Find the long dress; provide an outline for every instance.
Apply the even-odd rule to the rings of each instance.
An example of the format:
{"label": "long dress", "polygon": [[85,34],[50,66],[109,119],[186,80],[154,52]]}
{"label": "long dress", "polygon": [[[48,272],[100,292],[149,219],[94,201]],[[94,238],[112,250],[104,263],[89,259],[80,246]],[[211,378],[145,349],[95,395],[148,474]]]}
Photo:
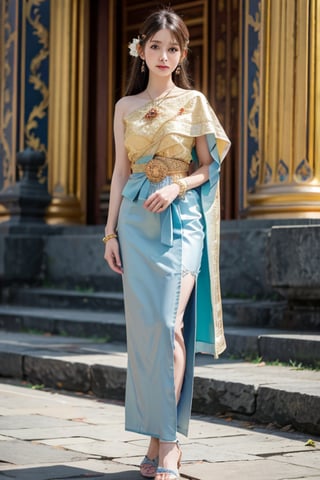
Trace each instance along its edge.
{"label": "long dress", "polygon": [[[230,143],[214,112],[203,94],[194,90],[187,90],[177,95],[169,95],[157,108],[157,115],[150,118],[151,103],[146,104],[124,117],[125,144],[133,172],[124,188],[118,221],[118,231],[123,267],[123,283],[127,339],[128,362],[125,407],[125,428],[131,431],[155,437],[163,441],[175,441],[177,431],[187,436],[191,410],[195,352],[212,353],[216,358],[225,348],[223,329],[219,277],[219,193],[218,189],[220,164],[229,149]],[[165,158],[175,171],[177,162],[181,171],[197,165],[195,137],[206,135],[209,150],[213,160],[209,168],[209,180],[199,188],[188,190],[184,198],[178,198],[162,213],[151,213],[143,207],[144,200],[154,191],[171,182],[172,178],[169,174],[155,183],[146,173],[146,167],[156,157]],[[183,333],[186,347],[186,369],[179,402],[176,406],[174,382],[174,331],[182,278],[185,272],[191,272],[195,277],[195,287],[185,312]]]}

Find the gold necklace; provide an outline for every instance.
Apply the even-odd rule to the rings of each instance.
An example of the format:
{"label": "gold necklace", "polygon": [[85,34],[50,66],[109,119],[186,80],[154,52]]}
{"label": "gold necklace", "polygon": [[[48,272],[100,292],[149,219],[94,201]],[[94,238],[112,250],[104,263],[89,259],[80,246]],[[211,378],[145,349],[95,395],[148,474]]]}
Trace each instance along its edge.
{"label": "gold necklace", "polygon": [[148,119],[146,120],[151,120],[157,117],[159,113],[158,109],[160,105],[168,96],[173,90],[175,88],[175,84],[164,96],[160,97],[158,101],[155,101],[151,96],[147,88],[146,91],[148,95],[152,102],[152,106],[145,115],[144,118]]}

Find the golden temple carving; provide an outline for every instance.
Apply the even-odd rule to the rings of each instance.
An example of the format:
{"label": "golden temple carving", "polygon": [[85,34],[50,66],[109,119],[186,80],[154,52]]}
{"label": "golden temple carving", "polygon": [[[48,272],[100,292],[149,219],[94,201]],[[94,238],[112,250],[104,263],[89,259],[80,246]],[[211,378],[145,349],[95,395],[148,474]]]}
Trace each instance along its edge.
{"label": "golden temple carving", "polygon": [[[2,20],[0,27],[0,143],[3,151],[2,164],[2,171],[3,183],[2,188],[6,188],[15,181],[15,150],[16,120],[15,116],[16,100],[15,92],[8,86],[9,78],[14,86],[16,80],[17,56],[16,52],[17,48],[17,32],[16,25],[12,25],[9,20],[8,11],[8,6],[4,1],[0,5],[0,17]],[[11,51],[11,61],[8,59]],[[2,217],[2,210],[0,210],[0,217]]]}
{"label": "golden temple carving", "polygon": [[[258,44],[252,55],[251,62],[256,66],[254,77],[252,83],[252,96],[253,102],[248,114],[248,129],[251,137],[255,139],[257,143],[259,140],[259,131],[258,118],[260,106],[260,61],[261,27],[261,15],[260,11],[261,7],[261,3],[259,1],[259,9],[256,13],[254,19],[252,15],[248,15],[248,25],[253,28],[254,31],[258,33]],[[250,162],[250,167],[249,171],[252,178],[254,178],[258,175],[260,168],[260,162],[261,158],[260,153],[257,149],[252,155]]]}
{"label": "golden temple carving", "polygon": [[49,100],[49,92],[48,87],[42,77],[41,72],[41,64],[49,56],[49,35],[48,31],[41,22],[41,16],[37,8],[42,3],[47,0],[30,0],[25,3],[25,17],[27,22],[32,26],[34,35],[38,38],[38,42],[41,46],[41,48],[37,54],[32,58],[30,66],[30,74],[28,80],[33,86],[34,89],[39,92],[42,98],[39,104],[34,106],[28,117],[24,130],[25,136],[25,142],[27,146],[35,150],[46,152],[46,147],[39,137],[35,134],[34,130],[38,127],[38,123],[37,119],[42,119],[47,115],[47,111]]}

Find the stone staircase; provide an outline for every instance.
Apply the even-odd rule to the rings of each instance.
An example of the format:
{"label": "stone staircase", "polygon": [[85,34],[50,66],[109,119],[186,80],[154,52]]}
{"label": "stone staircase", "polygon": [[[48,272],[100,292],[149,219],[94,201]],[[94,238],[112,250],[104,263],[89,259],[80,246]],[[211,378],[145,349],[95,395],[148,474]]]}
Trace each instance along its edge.
{"label": "stone staircase", "polygon": [[[56,335],[98,338],[106,342],[125,342],[126,338],[123,299],[123,295],[120,290],[104,292],[82,291],[70,289],[20,286],[3,289],[0,310],[0,328],[7,331],[16,332],[44,333]],[[224,356],[231,358],[258,360],[270,362],[286,362],[295,365],[320,366],[320,334],[313,331],[287,329],[284,316],[285,303],[280,301],[225,299],[223,303],[225,329],[228,348]]]}

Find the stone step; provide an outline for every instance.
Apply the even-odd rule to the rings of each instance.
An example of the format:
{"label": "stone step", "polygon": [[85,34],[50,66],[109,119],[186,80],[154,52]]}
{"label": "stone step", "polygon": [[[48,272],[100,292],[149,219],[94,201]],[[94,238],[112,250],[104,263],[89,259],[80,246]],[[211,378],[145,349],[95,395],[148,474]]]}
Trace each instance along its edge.
{"label": "stone step", "polygon": [[275,300],[224,298],[223,304],[224,321],[225,325],[237,327],[241,326],[271,328],[297,331],[320,331],[320,309],[306,303],[292,303],[289,304],[285,301]]}
{"label": "stone step", "polygon": [[284,317],[284,313],[287,305],[285,301],[260,300],[252,299],[224,298],[223,301],[223,309],[224,323],[229,326],[235,327],[244,326],[270,328],[280,328],[291,329],[291,326],[286,324]]}
{"label": "stone step", "polygon": [[[122,291],[93,292],[89,290],[75,290],[59,288],[29,287],[11,287],[3,290],[2,295],[2,303],[18,306],[22,306],[48,308],[92,310],[96,312],[117,311],[124,311],[123,296]],[[282,301],[239,299],[225,298],[223,302],[224,322],[226,326],[236,327],[240,326],[289,329],[297,329],[302,330],[308,327],[301,322],[297,325],[288,321],[286,313],[286,302]]]}
{"label": "stone step", "polygon": [[[320,371],[304,370],[281,366],[271,366],[221,358],[215,361],[212,356],[197,354],[196,360],[193,401],[193,411],[208,415],[225,415],[246,420],[250,422],[271,423],[275,426],[295,429],[314,435],[320,434]],[[79,392],[92,393],[99,397],[118,400],[124,400],[127,358],[125,343],[99,343],[87,338],[35,335],[2,331],[0,338],[0,376],[22,379],[39,387],[44,386]]]}
{"label": "stone step", "polygon": [[72,309],[91,310],[96,312],[117,311],[123,311],[123,293],[115,291],[99,292],[93,292],[86,290],[74,290],[58,288],[47,288],[41,287],[35,288],[27,287],[23,288],[15,287],[10,287],[2,292],[3,303],[10,304],[17,306],[37,307],[46,308]]}
{"label": "stone step", "polygon": [[126,337],[124,313],[120,312],[96,312],[85,310],[51,308],[7,305],[0,305],[0,329],[11,331],[33,331],[64,336],[93,337],[106,341],[125,341]]}
{"label": "stone step", "polygon": [[[80,337],[95,337],[105,341],[125,341],[126,337],[124,312],[99,312],[82,309],[69,309],[47,308],[6,305],[0,305],[0,328],[9,331],[35,331],[49,334],[68,335]],[[290,362],[296,365],[301,364],[320,367],[320,333],[303,331],[297,332],[273,329],[242,327],[230,327],[226,324],[225,331],[228,348],[224,356],[230,356],[239,358],[262,359],[269,362],[275,361],[284,362]]]}
{"label": "stone step", "polygon": [[269,362],[282,362],[291,364],[297,366],[301,365],[312,366],[320,369],[320,332],[292,331],[244,327],[239,328],[225,327],[226,333],[227,349],[225,355],[240,358],[247,358]]}

